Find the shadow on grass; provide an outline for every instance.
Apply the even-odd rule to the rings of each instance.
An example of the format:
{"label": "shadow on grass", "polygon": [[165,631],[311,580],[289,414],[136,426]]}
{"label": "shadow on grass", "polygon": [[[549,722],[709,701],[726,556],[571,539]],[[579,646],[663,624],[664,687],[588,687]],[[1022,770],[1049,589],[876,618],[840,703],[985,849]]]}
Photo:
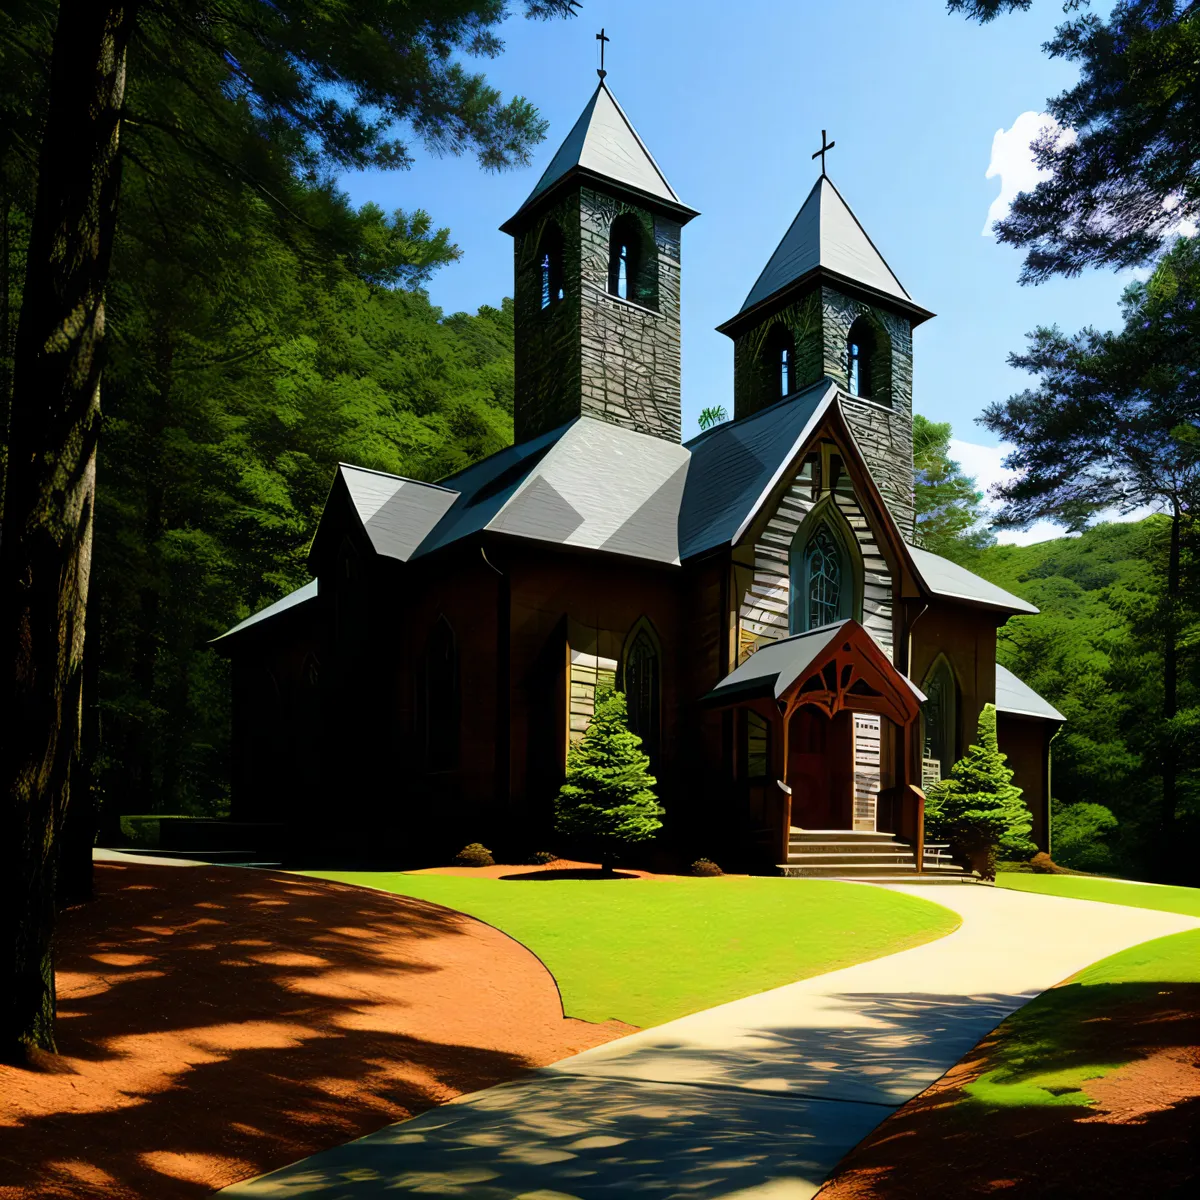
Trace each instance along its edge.
{"label": "shadow on grass", "polygon": [[[59,940],[59,1049],[76,1071],[62,1076],[0,1067],[0,1181],[29,1197],[133,1195],[159,1199],[208,1196],[214,1184],[271,1168],[431,1107],[459,1093],[513,1078],[535,1064],[525,1057],[486,1046],[533,1044],[537,1034],[488,1037],[487,1020],[518,1028],[524,1011],[513,1004],[520,987],[472,1005],[478,977],[499,961],[471,919],[431,904],[331,883],[232,869],[106,865],[97,866],[98,901],[68,913]],[[529,955],[531,987],[542,1007],[524,1015],[532,1028],[558,1019],[554,984]],[[475,1044],[439,1038],[438,1014],[461,1009],[468,1019],[440,1027]],[[504,940],[502,950],[521,966],[525,953]]]}
{"label": "shadow on grass", "polygon": [[618,870],[608,871],[598,868],[561,868],[517,873],[500,876],[500,880],[587,880],[598,881],[609,880],[638,879],[638,875]]}
{"label": "shadow on grass", "polygon": [[1047,992],[1009,1019],[941,1082],[894,1114],[844,1161],[820,1200],[916,1200],[941,1194],[986,1195],[1001,1189],[1024,1198],[1172,1196],[1195,1195],[1200,1169],[1200,983],[1151,982],[1071,984]]}

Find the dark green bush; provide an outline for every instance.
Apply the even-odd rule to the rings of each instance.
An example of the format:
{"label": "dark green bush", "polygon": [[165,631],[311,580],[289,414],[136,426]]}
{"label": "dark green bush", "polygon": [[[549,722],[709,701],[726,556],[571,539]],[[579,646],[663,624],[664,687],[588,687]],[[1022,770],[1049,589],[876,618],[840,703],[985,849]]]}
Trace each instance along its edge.
{"label": "dark green bush", "polygon": [[483,867],[495,865],[491,851],[477,842],[465,846],[455,857],[455,864],[460,866],[477,867]]}
{"label": "dark green bush", "polygon": [[718,864],[707,858],[700,858],[691,865],[690,871],[691,875],[699,877],[715,877],[724,875],[723,871]]}
{"label": "dark green bush", "polygon": [[530,855],[527,861],[529,865],[545,865],[557,860],[559,856],[550,851],[542,850],[534,853]]}

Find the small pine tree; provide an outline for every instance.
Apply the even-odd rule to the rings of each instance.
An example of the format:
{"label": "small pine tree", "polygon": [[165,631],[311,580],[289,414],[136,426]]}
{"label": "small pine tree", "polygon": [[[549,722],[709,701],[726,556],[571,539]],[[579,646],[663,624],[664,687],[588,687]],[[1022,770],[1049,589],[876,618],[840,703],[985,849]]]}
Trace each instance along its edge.
{"label": "small pine tree", "polygon": [[980,714],[976,743],[971,744],[965,756],[954,765],[950,777],[929,788],[925,813],[927,837],[947,839],[953,855],[979,871],[984,879],[994,879],[997,849],[1008,856],[1027,858],[1036,849],[1028,838],[1033,823],[1020,789],[1012,784],[1013,773],[998,746],[995,706],[987,703]]}
{"label": "small pine tree", "polygon": [[566,780],[555,801],[556,831],[594,850],[605,868],[610,869],[618,853],[628,846],[651,839],[661,827],[661,810],[653,789],[657,781],[649,772],[649,757],[640,749],[641,739],[628,728],[625,695],[608,687],[598,689],[594,714],[583,738],[569,747]]}

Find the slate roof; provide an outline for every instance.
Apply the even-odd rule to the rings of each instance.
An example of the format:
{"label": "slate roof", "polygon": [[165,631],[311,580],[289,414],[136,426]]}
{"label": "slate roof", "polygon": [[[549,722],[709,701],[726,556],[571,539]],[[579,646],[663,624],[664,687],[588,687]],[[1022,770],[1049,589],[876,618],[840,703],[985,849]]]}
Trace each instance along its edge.
{"label": "slate roof", "polygon": [[517,219],[568,177],[581,173],[619,184],[645,198],[658,201],[686,221],[697,213],[683,204],[605,83],[601,81],[584,110],[517,214],[500,228],[509,232]]}
{"label": "slate roof", "polygon": [[1066,719],[1056,708],[1001,664],[996,663],[995,703],[998,712],[1061,722]]}
{"label": "slate roof", "polygon": [[[813,663],[821,658],[831,645],[840,639],[846,626],[857,624],[849,619],[764,644],[753,654],[729,674],[702,699],[706,703],[727,703],[739,698],[754,696],[768,696],[777,700],[797,681]],[[927,698],[909,679],[900,675],[920,703]]]}
{"label": "slate roof", "polygon": [[338,469],[373,548],[381,555],[406,561],[412,556],[428,532],[434,528],[456,500],[457,493],[445,487],[341,463]]}
{"label": "slate roof", "polygon": [[1035,606],[995,585],[955,563],[924,549],[909,545],[907,549],[919,577],[932,594],[946,598],[964,601],[977,606],[1018,614],[1036,614],[1040,611]]}
{"label": "slate roof", "polygon": [[740,421],[721,423],[685,444],[692,457],[679,520],[680,559],[685,559],[736,539],[836,398],[836,386],[825,378],[809,388]]}
{"label": "slate roof", "polygon": [[241,633],[261,623],[316,600],[318,595],[318,581],[314,579],[239,623],[208,643],[214,645]]}
{"label": "slate roof", "polygon": [[933,315],[914,303],[829,178],[823,175],[816,182],[794,220],[748,294],[737,316],[718,328],[727,332],[740,323],[740,318],[794,286],[823,274],[864,288],[871,294],[898,305],[918,322]]}

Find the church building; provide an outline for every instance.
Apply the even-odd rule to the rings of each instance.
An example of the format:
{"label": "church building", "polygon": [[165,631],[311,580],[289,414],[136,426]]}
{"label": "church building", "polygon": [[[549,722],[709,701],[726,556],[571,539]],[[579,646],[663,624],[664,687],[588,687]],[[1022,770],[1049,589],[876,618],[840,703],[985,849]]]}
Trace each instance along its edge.
{"label": "church building", "polygon": [[922,783],[946,774],[973,738],[983,704],[997,704],[1000,741],[1034,816],[1033,840],[1049,849],[1049,749],[1062,715],[996,661],[997,628],[1033,606],[915,544],[912,457],[912,329],[934,315],[911,298],[824,171],[740,307],[720,328],[734,349],[733,417],[682,443],[680,305],[685,226],[699,214],[676,194],[603,80],[520,210],[502,226],[515,246],[515,444],[436,484],[341,464],[310,548],[312,582],[228,631],[214,645],[232,660],[234,726],[233,819],[285,826],[294,855],[337,849],[407,863],[440,862],[467,842],[482,841],[507,857],[553,848],[553,801],[564,775],[568,745],[586,731],[598,685],[616,684],[651,760],[665,814],[660,855],[682,864],[704,854],[729,869],[842,874],[920,870],[939,861],[924,848]]}

